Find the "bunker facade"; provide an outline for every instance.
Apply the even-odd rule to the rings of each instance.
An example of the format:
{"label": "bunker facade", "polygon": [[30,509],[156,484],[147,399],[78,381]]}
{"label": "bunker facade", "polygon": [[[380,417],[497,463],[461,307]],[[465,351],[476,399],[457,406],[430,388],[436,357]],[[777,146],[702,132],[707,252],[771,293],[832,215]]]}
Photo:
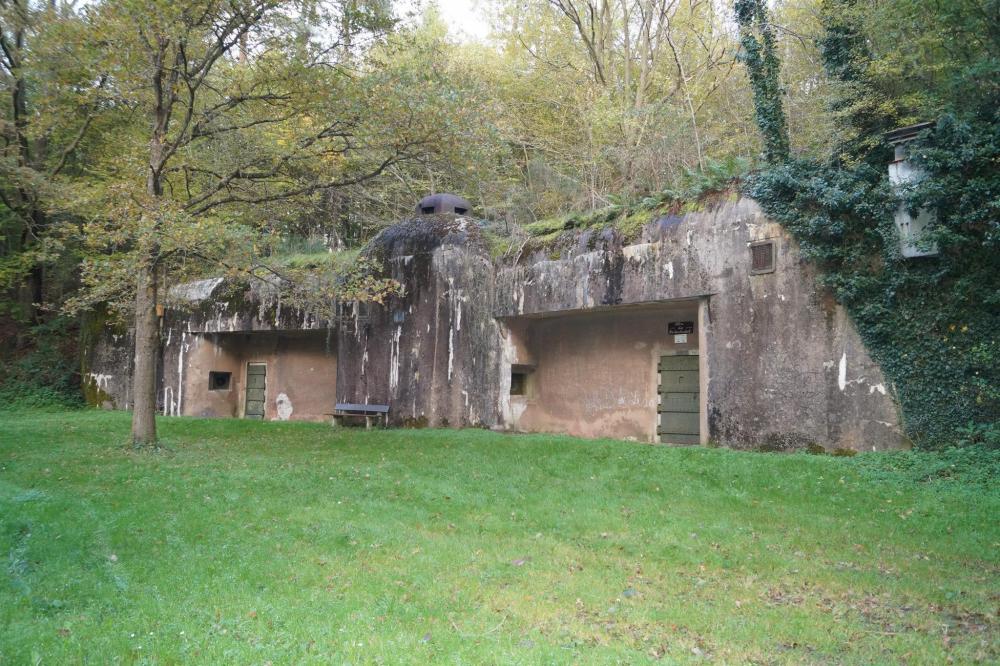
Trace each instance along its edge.
{"label": "bunker facade", "polygon": [[[168,310],[164,315],[160,398],[163,414],[325,421],[339,403],[388,405],[390,425],[478,427],[681,444],[717,444],[739,448],[793,449],[818,445],[828,449],[872,450],[905,447],[892,389],[862,343],[846,312],[820,288],[792,238],[751,200],[739,198],[700,212],[657,218],[630,244],[614,229],[583,232],[562,249],[491,259],[476,221],[450,212],[422,215],[385,229],[365,251],[404,287],[384,304],[344,309],[349,315],[327,320],[314,313],[283,307],[276,292],[260,287],[235,289],[218,279],[185,285],[173,294],[191,307]],[[129,407],[129,337],[108,331],[86,353],[88,394],[110,407]]]}

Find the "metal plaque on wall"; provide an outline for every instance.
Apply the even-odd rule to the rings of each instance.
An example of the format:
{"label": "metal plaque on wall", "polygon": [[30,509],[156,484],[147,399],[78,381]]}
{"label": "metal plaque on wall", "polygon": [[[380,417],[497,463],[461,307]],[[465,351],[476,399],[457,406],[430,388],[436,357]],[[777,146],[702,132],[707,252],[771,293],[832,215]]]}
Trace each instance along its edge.
{"label": "metal plaque on wall", "polygon": [[694,333],[694,322],[688,321],[682,322],[668,322],[668,334],[672,335]]}

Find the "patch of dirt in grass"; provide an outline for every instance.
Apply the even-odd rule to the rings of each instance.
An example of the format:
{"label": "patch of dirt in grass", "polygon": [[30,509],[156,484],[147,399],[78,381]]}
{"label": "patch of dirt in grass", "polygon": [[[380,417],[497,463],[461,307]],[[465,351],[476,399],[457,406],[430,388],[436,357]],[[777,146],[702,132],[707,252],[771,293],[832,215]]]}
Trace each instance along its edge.
{"label": "patch of dirt in grass", "polygon": [[[911,605],[893,603],[887,595],[874,595],[868,594],[860,596],[848,595],[839,602],[845,610],[861,617],[866,625],[885,635],[892,635],[916,631],[925,631],[925,627],[921,626],[920,618],[916,616],[916,609]],[[835,607],[837,601],[831,601],[831,608]]]}
{"label": "patch of dirt in grass", "polygon": [[991,658],[1000,656],[1000,645],[996,618],[979,612],[953,607],[945,607],[933,604],[923,606],[894,604],[886,595],[866,595],[849,603],[847,608],[859,614],[866,624],[884,635],[894,635],[914,632],[929,635],[939,634],[946,650],[962,647],[986,649]]}
{"label": "patch of dirt in grass", "polygon": [[720,655],[718,648],[703,636],[688,627],[676,624],[643,620],[631,616],[629,607],[630,595],[624,594],[619,598],[611,600],[605,608],[603,603],[596,606],[577,598],[571,610],[564,607],[561,612],[547,614],[544,618],[536,617],[532,629],[549,640],[568,649],[618,646],[623,646],[654,659],[686,657],[701,657],[710,660]]}
{"label": "patch of dirt in grass", "polygon": [[[888,637],[907,634],[940,635],[945,650],[949,652],[961,648],[964,653],[974,653],[978,659],[994,659],[1000,655],[1000,636],[996,617],[979,612],[933,604],[920,604],[904,602],[894,599],[887,593],[875,594],[850,591],[832,594],[815,585],[807,583],[799,586],[772,586],[759,595],[764,603],[771,606],[787,606],[818,610],[831,616],[836,620],[855,618],[871,633]],[[786,650],[798,647],[783,645],[778,648]]]}
{"label": "patch of dirt in grass", "polygon": [[767,604],[773,606],[801,606],[805,603],[808,592],[800,590],[793,590],[785,586],[776,586],[769,588],[761,594],[762,600]]}
{"label": "patch of dirt in grass", "polygon": [[716,650],[705,638],[687,627],[675,624],[665,625],[661,623],[636,621],[616,615],[621,610],[616,606],[610,606],[605,612],[588,607],[578,599],[575,605],[575,618],[583,630],[581,637],[588,644],[601,645],[620,643],[658,659],[670,652],[675,654],[679,652],[709,658]]}
{"label": "patch of dirt in grass", "polygon": [[[938,617],[942,642],[945,649],[949,653],[961,651],[963,655],[969,655],[977,663],[997,663],[1000,659],[1000,632],[997,627],[996,618],[981,613],[942,609]],[[949,656],[949,664],[953,660]]]}

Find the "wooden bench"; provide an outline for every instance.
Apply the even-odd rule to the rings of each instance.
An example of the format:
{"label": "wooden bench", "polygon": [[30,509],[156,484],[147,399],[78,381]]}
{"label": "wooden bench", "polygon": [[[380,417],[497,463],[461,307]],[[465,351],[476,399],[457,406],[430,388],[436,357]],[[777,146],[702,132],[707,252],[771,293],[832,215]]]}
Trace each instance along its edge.
{"label": "wooden bench", "polygon": [[381,424],[384,428],[387,423],[387,417],[389,409],[389,405],[368,404],[336,403],[335,410],[332,414],[332,426],[340,426],[344,418],[364,418],[366,429],[370,429],[374,420],[381,419]]}

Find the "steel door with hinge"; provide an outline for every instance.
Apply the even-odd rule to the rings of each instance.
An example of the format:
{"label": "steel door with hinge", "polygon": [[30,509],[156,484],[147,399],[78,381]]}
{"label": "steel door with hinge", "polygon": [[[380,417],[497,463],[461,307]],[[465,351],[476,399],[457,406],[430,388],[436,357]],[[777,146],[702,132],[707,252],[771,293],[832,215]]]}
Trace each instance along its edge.
{"label": "steel door with hinge", "polygon": [[660,357],[658,368],[659,374],[659,399],[657,431],[660,442],[679,444],[700,444],[699,357],[694,355],[665,355]]}
{"label": "steel door with hinge", "polygon": [[248,363],[246,377],[245,414],[245,418],[264,419],[264,412],[266,385],[266,363]]}

